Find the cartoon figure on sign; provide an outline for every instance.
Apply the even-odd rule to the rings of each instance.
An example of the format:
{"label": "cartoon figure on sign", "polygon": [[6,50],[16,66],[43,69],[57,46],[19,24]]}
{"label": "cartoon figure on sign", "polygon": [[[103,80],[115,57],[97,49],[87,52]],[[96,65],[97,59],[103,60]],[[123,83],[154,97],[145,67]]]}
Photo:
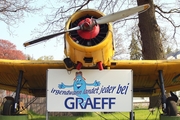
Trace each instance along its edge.
{"label": "cartoon figure on sign", "polygon": [[[73,88],[75,92],[82,91],[80,94],[75,94],[79,97],[82,98],[84,102],[88,99],[86,98],[89,98],[89,95],[83,92],[86,90],[86,86],[100,86],[100,82],[96,80],[94,81],[95,82],[90,84],[86,83],[85,79],[86,80],[82,75],[82,74],[81,70],[80,72],[76,72],[76,76],[75,76],[73,85],[66,85],[63,83],[59,84],[58,87],[60,89],[69,88],[73,87]],[[81,102],[80,100],[79,102]]]}

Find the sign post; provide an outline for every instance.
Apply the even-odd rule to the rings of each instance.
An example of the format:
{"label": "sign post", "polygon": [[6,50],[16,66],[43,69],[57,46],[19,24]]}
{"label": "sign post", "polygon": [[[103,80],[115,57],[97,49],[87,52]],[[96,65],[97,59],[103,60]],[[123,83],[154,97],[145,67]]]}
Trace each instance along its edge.
{"label": "sign post", "polygon": [[132,112],[133,108],[133,91],[132,70],[105,70],[101,71],[93,69],[89,70],[73,71],[69,74],[66,70],[62,69],[48,69],[47,74],[47,113],[50,112],[106,112]]}

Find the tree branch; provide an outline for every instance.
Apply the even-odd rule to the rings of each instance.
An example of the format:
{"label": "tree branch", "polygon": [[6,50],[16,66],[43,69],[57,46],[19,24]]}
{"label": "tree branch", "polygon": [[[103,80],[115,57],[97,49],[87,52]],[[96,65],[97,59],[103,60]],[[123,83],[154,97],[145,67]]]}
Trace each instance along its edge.
{"label": "tree branch", "polygon": [[[177,9],[172,9],[168,11],[163,11],[159,6],[155,5],[155,8],[157,8],[158,10],[155,10],[156,13],[158,13],[162,18],[166,19],[173,27],[174,28],[173,38],[175,38],[176,32],[178,27],[180,27],[180,25],[177,25],[174,23],[173,19],[171,19],[171,17],[166,17],[165,15],[162,14],[170,14],[170,13],[180,13],[180,8],[177,8]],[[160,10],[158,11],[158,10]],[[160,11],[160,12],[159,12]]]}

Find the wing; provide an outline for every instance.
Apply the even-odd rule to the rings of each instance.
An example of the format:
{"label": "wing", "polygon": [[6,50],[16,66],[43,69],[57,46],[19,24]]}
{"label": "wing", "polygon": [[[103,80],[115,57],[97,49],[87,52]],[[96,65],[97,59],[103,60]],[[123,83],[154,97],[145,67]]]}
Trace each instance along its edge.
{"label": "wing", "polygon": [[[110,67],[112,69],[132,69],[133,71],[133,86],[134,96],[143,96],[141,97],[156,95],[160,94],[159,80],[159,76],[158,71],[161,70],[163,71],[163,76],[164,80],[165,88],[167,92],[180,90],[180,60],[119,60],[117,61],[112,61]],[[21,91],[23,93],[29,94],[40,97],[41,96],[46,96],[46,70],[49,69],[65,69],[65,67],[63,61],[44,61],[14,60],[2,60],[1,58],[0,63],[0,89],[4,89],[13,91],[16,89],[18,77],[19,75],[19,71],[22,70],[24,71],[23,80],[24,85]]]}
{"label": "wing", "polygon": [[15,91],[16,89],[19,73],[20,69],[24,71],[23,76],[23,80],[22,84],[24,84],[23,88],[21,90],[22,93],[29,94],[36,96],[46,96],[46,70],[49,69],[65,69],[65,67],[63,61],[38,61],[20,60],[6,60],[0,59],[0,89]]}
{"label": "wing", "polygon": [[157,95],[161,94],[160,90],[160,86],[157,84],[160,84],[158,71],[161,70],[163,71],[163,76],[165,88],[166,92],[180,90],[180,60],[121,60],[117,61],[112,61],[110,67],[111,65],[111,69],[132,69],[133,71],[133,86],[134,96],[140,97],[139,96],[145,97],[148,96]]}

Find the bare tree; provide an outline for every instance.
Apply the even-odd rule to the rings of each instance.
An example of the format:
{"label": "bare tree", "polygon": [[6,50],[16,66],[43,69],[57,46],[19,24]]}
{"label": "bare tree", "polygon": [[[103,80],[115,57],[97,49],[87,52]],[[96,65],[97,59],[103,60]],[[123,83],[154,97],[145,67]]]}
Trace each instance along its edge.
{"label": "bare tree", "polygon": [[[142,45],[142,49],[143,59],[148,60],[153,60],[164,59],[164,50],[162,44],[162,40],[160,38],[160,28],[156,20],[155,13],[155,9],[154,5],[153,0],[137,0],[138,5],[147,4],[147,2],[151,6],[149,10],[141,14],[139,14],[139,25],[141,36]],[[151,97],[150,98],[150,103],[149,108],[158,107],[159,109],[160,103],[158,100],[159,100],[159,96],[153,96]]]}
{"label": "bare tree", "polygon": [[26,13],[34,13],[40,10],[41,9],[43,8],[41,7],[37,8],[36,6],[35,8],[35,1],[33,0],[0,0],[0,21],[1,21],[8,25],[8,27],[12,26],[13,25],[17,25],[19,21],[22,21],[25,16]]}
{"label": "bare tree", "polygon": [[122,38],[122,34],[118,32],[119,29],[118,28],[114,28],[114,34],[115,32],[114,36],[115,42],[114,40],[115,53],[113,59],[117,59],[115,60],[120,59],[125,59],[124,56],[120,56],[123,54],[127,53],[127,52],[123,43],[124,42]]}
{"label": "bare tree", "polygon": [[[158,13],[161,18],[162,19],[163,19],[168,22],[169,22],[169,23],[173,28],[173,33],[172,38],[175,39],[175,36],[177,32],[177,28],[178,29],[180,28],[180,24],[179,20],[176,20],[175,15],[178,17],[180,16],[178,16],[180,12],[180,7],[178,6],[177,8],[175,7],[169,8],[165,6],[168,4],[163,3],[165,4],[158,5],[154,5],[155,9],[155,12]],[[173,4],[174,6],[177,5],[180,5],[180,1],[176,1],[178,2]]]}
{"label": "bare tree", "polygon": [[42,56],[40,57],[36,60],[42,61],[43,60],[47,61],[55,59],[52,57],[54,56]]}

